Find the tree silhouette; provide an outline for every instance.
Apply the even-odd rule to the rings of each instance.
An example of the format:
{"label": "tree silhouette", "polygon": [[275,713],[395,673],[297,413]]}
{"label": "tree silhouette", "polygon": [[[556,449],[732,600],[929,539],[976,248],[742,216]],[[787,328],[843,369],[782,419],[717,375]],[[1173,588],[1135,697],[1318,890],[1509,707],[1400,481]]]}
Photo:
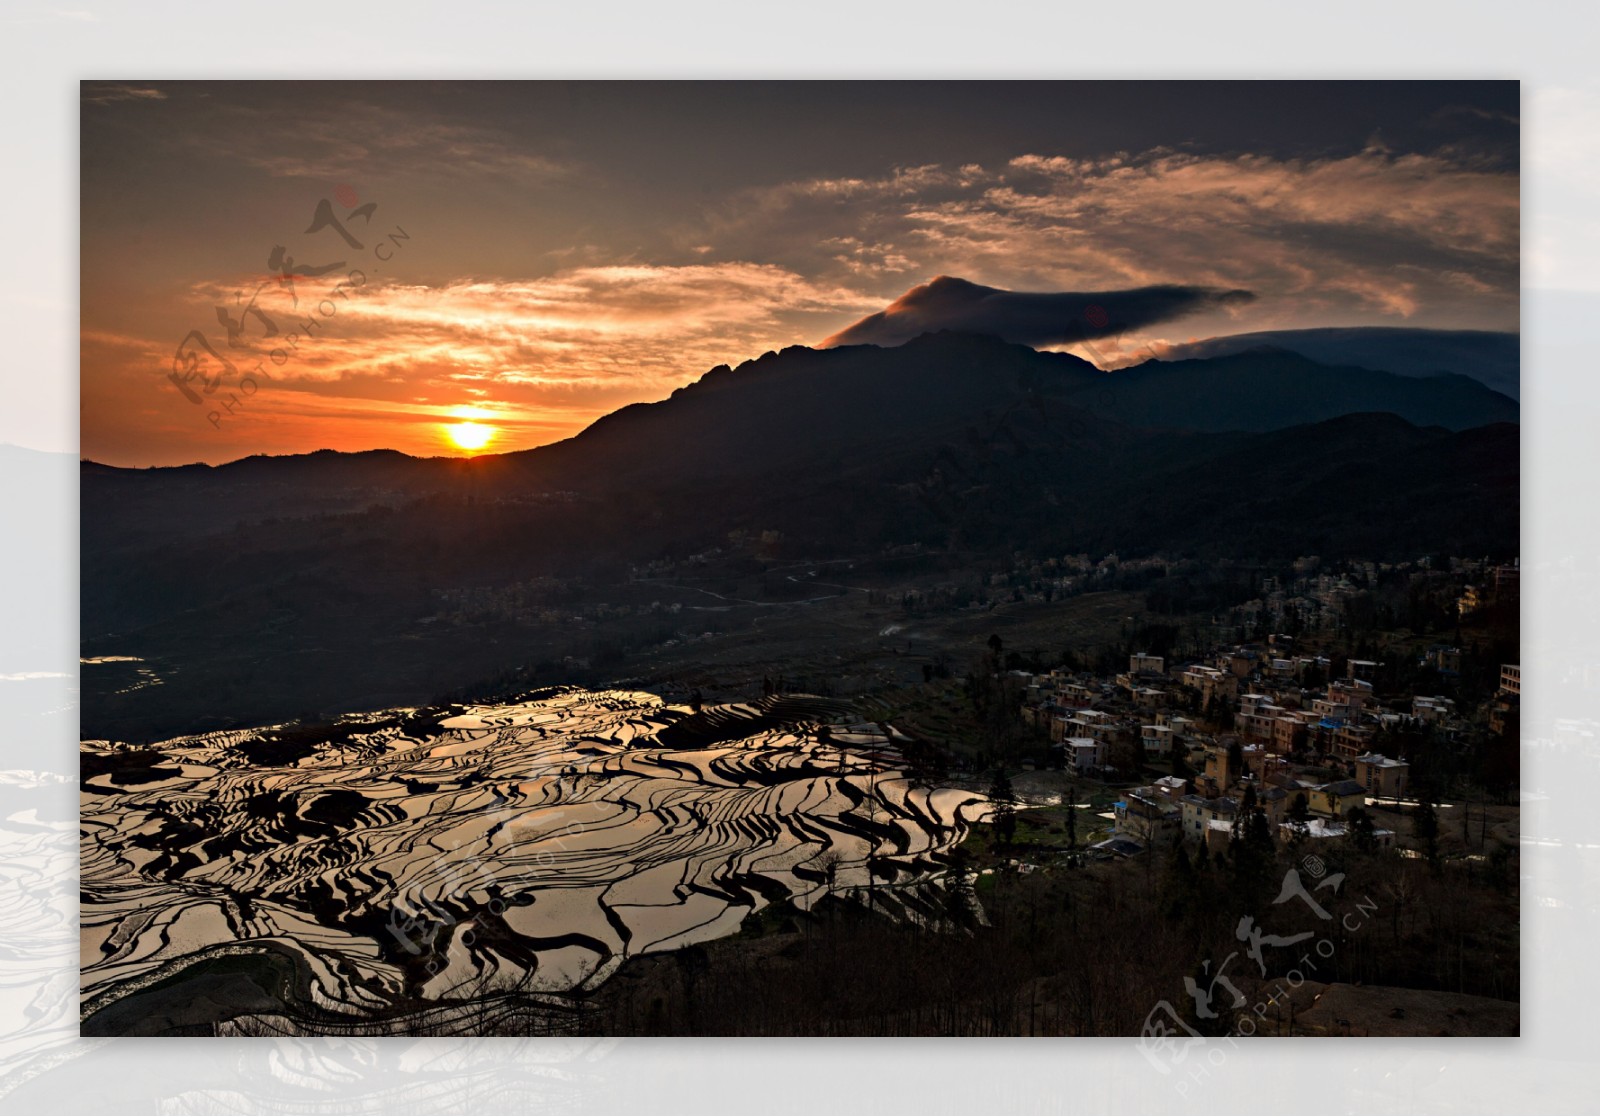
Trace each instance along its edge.
{"label": "tree silhouette", "polygon": [[1375,826],[1369,812],[1364,807],[1356,806],[1349,811],[1347,817],[1350,829],[1350,836],[1354,848],[1363,853],[1375,851],[1378,845]]}
{"label": "tree silhouette", "polygon": [[1432,791],[1424,786],[1418,790],[1418,804],[1413,814],[1412,823],[1412,832],[1414,840],[1418,843],[1429,865],[1437,869],[1440,864],[1439,837],[1439,824]]}
{"label": "tree silhouette", "polygon": [[1016,827],[1015,794],[1010,780],[1002,767],[996,767],[993,780],[988,794],[993,804],[993,811],[991,821],[1001,842],[1009,846],[1013,839]]}

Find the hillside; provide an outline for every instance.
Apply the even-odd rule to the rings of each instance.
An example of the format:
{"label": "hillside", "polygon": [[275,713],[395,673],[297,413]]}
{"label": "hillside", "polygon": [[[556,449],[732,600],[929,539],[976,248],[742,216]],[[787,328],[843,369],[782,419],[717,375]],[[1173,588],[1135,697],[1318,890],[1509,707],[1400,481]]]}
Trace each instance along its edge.
{"label": "hillside", "polygon": [[[1259,353],[1108,377],[1075,358],[963,335],[934,335],[897,348],[792,349],[710,374],[662,402],[625,408],[559,445],[513,454],[429,461],[386,452],[247,459],[224,466],[131,471],[82,466],[82,654],[139,656],[159,663],[157,687],[101,669],[85,683],[98,724],[204,728],[255,716],[406,701],[464,685],[528,661],[617,656],[671,638],[702,610],[763,610],[806,593],[790,576],[764,575],[779,559],[858,562],[858,588],[892,591],[901,575],[867,575],[889,555],[917,554],[927,576],[963,576],[1015,554],[1157,554],[1245,562],[1281,561],[1303,554],[1402,560],[1430,552],[1513,555],[1517,548],[1519,427],[1507,421],[1457,430],[1416,424],[1380,408],[1273,430],[1201,430],[1118,421],[1131,409],[1205,420],[1201,400],[1264,385],[1250,422],[1319,410],[1303,379],[1326,380],[1334,371]],[[678,564],[708,554],[725,570],[758,580],[757,601],[666,587],[638,576],[653,563]],[[1410,397],[1463,418],[1482,396],[1445,382],[1442,395]],[[1355,390],[1333,395],[1350,406],[1370,398]],[[1368,394],[1396,387],[1377,373]],[[675,603],[683,620],[656,611]]]}

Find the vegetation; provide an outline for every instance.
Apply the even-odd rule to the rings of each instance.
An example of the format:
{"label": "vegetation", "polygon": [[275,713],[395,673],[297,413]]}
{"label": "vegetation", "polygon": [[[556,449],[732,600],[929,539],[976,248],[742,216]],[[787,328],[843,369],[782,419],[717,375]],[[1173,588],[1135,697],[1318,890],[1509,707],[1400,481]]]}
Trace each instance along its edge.
{"label": "vegetation", "polygon": [[[979,916],[962,891],[951,888],[931,908],[944,914],[941,929],[870,915],[847,900],[830,899],[809,915],[787,910],[774,923],[797,928],[631,962],[595,996],[587,1027],[606,1034],[780,1035],[1137,1035],[1148,1013],[1167,1001],[1200,1026],[1183,980],[1234,957],[1226,972],[1248,993],[1286,983],[1290,968],[1317,982],[1397,986],[1506,999],[1519,995],[1515,881],[1458,861],[1439,872],[1390,852],[1362,852],[1351,843],[1319,848],[1324,883],[1343,873],[1335,887],[1321,888],[1299,860],[1247,840],[1230,854],[1195,859],[1183,847],[1157,855],[1146,871],[1125,863],[1091,863],[1075,871],[987,874]],[[1265,977],[1236,933],[1246,915],[1262,933],[1287,938],[1311,929],[1317,937],[1293,949],[1264,946]],[[1323,922],[1299,899],[1273,904],[1291,868],[1333,919]],[[1229,997],[1218,1000],[1221,1027],[1229,1024]],[[1296,961],[1310,951],[1316,970]]]}

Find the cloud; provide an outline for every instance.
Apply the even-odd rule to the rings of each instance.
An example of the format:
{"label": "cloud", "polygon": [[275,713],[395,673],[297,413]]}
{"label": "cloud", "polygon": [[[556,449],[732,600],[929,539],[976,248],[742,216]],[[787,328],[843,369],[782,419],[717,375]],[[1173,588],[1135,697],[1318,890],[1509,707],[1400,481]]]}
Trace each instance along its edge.
{"label": "cloud", "polygon": [[[1162,285],[1247,289],[1259,297],[1246,313],[1253,327],[1399,321],[1443,327],[1478,325],[1514,329],[1519,285],[1520,213],[1518,175],[1501,163],[1460,150],[1397,153],[1375,143],[1359,151],[1313,158],[1285,158],[1251,153],[1209,154],[1160,149],[1088,159],[1027,152],[999,164],[900,168],[876,177],[816,179],[745,191],[681,235],[685,243],[714,244],[720,252],[773,260],[804,274],[853,280],[888,299],[904,289],[905,273],[948,274],[1006,290],[1113,290]],[[1216,315],[1196,324],[1203,329],[1237,331],[1240,323]]]}
{"label": "cloud", "polygon": [[160,101],[169,99],[166,93],[152,87],[142,87],[125,84],[112,84],[84,82],[81,98],[83,104],[101,105],[129,101]]}
{"label": "cloud", "polygon": [[[1380,146],[1305,158],[1156,149],[1083,160],[1039,150],[988,163],[923,164],[774,183],[650,210],[651,228],[593,218],[614,182],[576,178],[578,167],[489,122],[367,105],[358,86],[329,87],[328,104],[294,90],[239,106],[175,83],[162,111],[139,108],[160,91],[129,84],[123,104],[90,113],[99,128],[125,127],[130,151],[212,155],[287,182],[393,182],[458,240],[405,282],[372,280],[225,430],[217,434],[165,380],[177,339],[262,278],[226,275],[189,290],[190,270],[158,289],[143,258],[125,269],[125,290],[85,316],[83,383],[103,400],[84,410],[85,446],[115,435],[124,461],[177,453],[221,459],[227,439],[274,451],[384,445],[425,453],[423,429],[465,403],[492,410],[524,446],[570,434],[609,409],[662,395],[713,367],[814,338],[891,344],[929,328],[981,329],[1039,346],[1094,338],[1085,356],[1106,368],[1149,358],[1149,347],[1286,327],[1395,324],[1516,329],[1521,215],[1515,169],[1457,148],[1402,154]],[[486,197],[530,218],[485,238],[478,216]],[[1593,97],[1560,102],[1573,125],[1593,120]],[[965,277],[968,287],[935,284],[906,293],[913,282],[932,275]],[[1557,247],[1586,241],[1552,225],[1540,239]],[[203,126],[176,130],[167,118],[183,108]],[[584,192],[586,207],[558,209],[570,191]],[[194,449],[196,427],[221,448]],[[1104,328],[1086,316],[1091,305],[1106,312]],[[495,255],[500,243],[530,248]]]}
{"label": "cloud", "polygon": [[[256,304],[267,319],[240,312],[263,277],[239,274],[191,285],[170,336],[155,338],[91,328],[81,332],[81,361],[97,405],[85,412],[85,439],[101,448],[134,435],[117,429],[139,415],[139,430],[164,438],[213,430],[204,415],[239,385],[233,373],[199,405],[190,404],[166,378],[185,327],[192,325],[243,374],[259,368],[256,385],[228,433],[249,432],[253,447],[285,452],[323,447],[388,446],[414,453],[441,453],[437,424],[470,404],[503,433],[502,448],[534,445],[572,435],[600,415],[630,403],[661,398],[718,364],[732,364],[820,333],[842,315],[861,315],[878,302],[846,286],[816,282],[774,265],[730,262],[679,266],[620,265],[577,267],[535,280],[461,279],[437,285],[371,282],[340,297],[322,287],[341,276],[299,282],[299,308],[272,283],[259,289]],[[219,305],[244,326],[233,348],[214,314]],[[202,377],[224,372],[218,362],[204,359]],[[317,319],[323,304],[333,313]]]}
{"label": "cloud", "polygon": [[1467,118],[1473,121],[1482,121],[1520,127],[1520,118],[1515,114],[1497,110],[1487,110],[1480,107],[1464,104],[1454,104],[1440,107],[1429,120],[1435,123],[1449,121],[1456,118]]}
{"label": "cloud", "polygon": [[217,112],[228,124],[203,138],[203,146],[209,151],[258,168],[276,177],[371,181],[426,175],[472,179],[497,178],[528,184],[546,182],[570,172],[571,167],[563,161],[524,149],[492,128],[470,124],[425,111],[403,111],[354,99],[331,105],[300,104],[291,111],[230,102],[219,106]]}
{"label": "cloud", "polygon": [[[507,182],[524,186],[545,184],[572,173],[573,163],[531,149],[503,130],[421,107],[398,107],[366,101],[346,83],[328,83],[310,97],[299,83],[277,83],[279,88],[254,96],[220,96],[180,83],[172,87],[172,114],[157,121],[136,116],[116,121],[128,137],[153,149],[248,166],[275,178],[362,182],[430,180],[440,181]],[[84,103],[100,104],[169,98],[167,92],[121,84],[85,86]]]}
{"label": "cloud", "polygon": [[[419,368],[436,381],[481,382],[500,390],[509,385],[590,389],[623,381],[637,389],[672,388],[717,364],[740,361],[761,350],[791,344],[805,323],[872,305],[851,288],[815,282],[773,265],[733,262],[682,266],[615,265],[570,269],[545,278],[522,280],[460,280],[440,286],[380,285],[345,304],[310,368],[329,374],[386,372],[409,379]],[[222,287],[207,291],[207,300],[224,296]]]}
{"label": "cloud", "polygon": [[994,335],[1012,342],[1033,346],[1068,344],[1117,334],[1192,314],[1200,310],[1234,307],[1250,302],[1254,296],[1246,290],[1166,285],[1115,291],[1035,293],[1005,291],[942,275],[927,284],[912,288],[888,307],[861,320],[824,340],[823,346],[866,344],[895,346],[927,332],[945,329]]}

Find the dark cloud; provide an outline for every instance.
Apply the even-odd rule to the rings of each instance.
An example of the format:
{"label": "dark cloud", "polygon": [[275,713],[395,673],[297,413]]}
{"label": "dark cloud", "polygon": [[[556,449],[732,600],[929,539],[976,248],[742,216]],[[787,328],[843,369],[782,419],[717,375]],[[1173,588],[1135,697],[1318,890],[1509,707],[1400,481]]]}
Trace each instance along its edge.
{"label": "dark cloud", "polygon": [[1356,366],[1410,376],[1425,376],[1448,372],[1469,376],[1514,399],[1519,398],[1520,372],[1520,334],[1508,332],[1377,327],[1354,327],[1267,331],[1231,335],[1164,347],[1162,358],[1173,360],[1222,356],[1265,345],[1291,350],[1325,364]]}
{"label": "dark cloud", "polygon": [[1198,311],[1219,309],[1252,301],[1255,296],[1247,290],[1177,285],[1161,285],[1122,290],[1087,292],[1023,293],[984,286],[942,275],[927,284],[912,288],[884,310],[870,315],[823,341],[823,347],[856,344],[895,346],[929,332],[949,330],[992,335],[1014,343],[1039,346],[1090,340],[1175,319]]}

